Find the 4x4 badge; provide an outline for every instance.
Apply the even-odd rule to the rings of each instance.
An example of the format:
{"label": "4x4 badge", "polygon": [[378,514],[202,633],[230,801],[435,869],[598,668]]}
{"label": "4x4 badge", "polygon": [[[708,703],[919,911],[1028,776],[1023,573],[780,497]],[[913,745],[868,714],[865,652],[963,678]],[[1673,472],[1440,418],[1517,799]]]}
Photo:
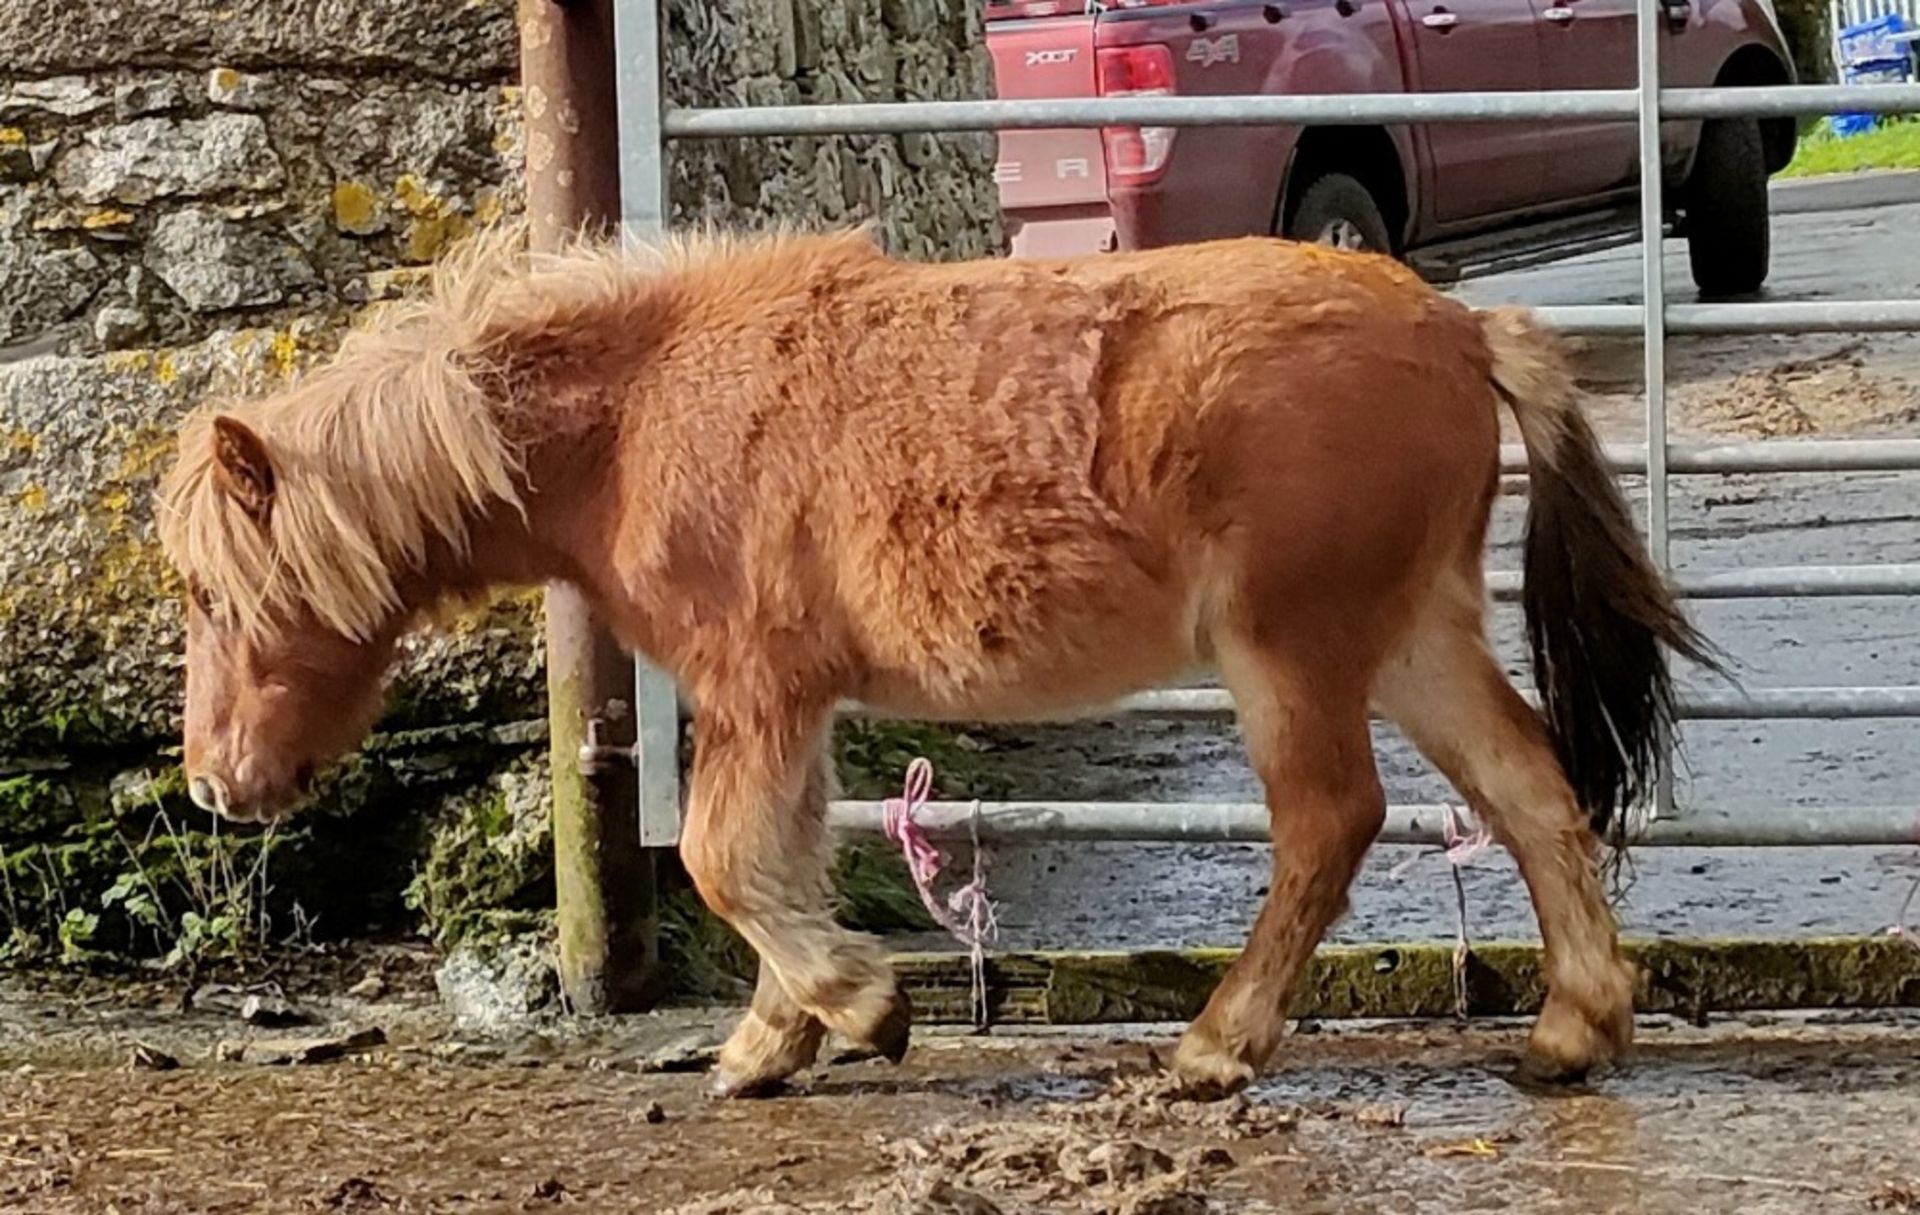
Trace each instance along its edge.
{"label": "4x4 badge", "polygon": [[1210,67],[1223,63],[1238,63],[1240,58],[1237,34],[1226,34],[1214,39],[1196,38],[1191,41],[1185,56],[1186,60],[1203,68]]}

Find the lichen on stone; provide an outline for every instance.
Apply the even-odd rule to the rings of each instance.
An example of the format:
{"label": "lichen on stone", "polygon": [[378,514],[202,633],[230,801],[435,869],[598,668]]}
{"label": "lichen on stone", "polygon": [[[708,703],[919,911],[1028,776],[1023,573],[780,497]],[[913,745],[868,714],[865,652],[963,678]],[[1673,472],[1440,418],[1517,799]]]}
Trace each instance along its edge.
{"label": "lichen on stone", "polygon": [[334,186],[331,197],[332,212],[335,224],[341,231],[360,236],[371,235],[386,230],[387,222],[379,195],[365,183],[353,180],[342,180]]}

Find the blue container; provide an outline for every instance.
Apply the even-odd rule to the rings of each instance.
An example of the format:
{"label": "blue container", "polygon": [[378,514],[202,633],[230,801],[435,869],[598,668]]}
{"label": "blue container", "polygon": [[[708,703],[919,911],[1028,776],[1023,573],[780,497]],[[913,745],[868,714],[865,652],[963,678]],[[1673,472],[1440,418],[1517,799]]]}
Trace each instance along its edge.
{"label": "blue container", "polygon": [[1849,78],[1852,68],[1875,69],[1895,64],[1905,70],[1910,60],[1906,45],[1894,40],[1895,36],[1905,32],[1907,27],[1902,16],[1897,13],[1891,13],[1842,28],[1837,39],[1843,78]]}
{"label": "blue container", "polygon": [[[1909,82],[1913,77],[1913,67],[1908,44],[1894,39],[1906,31],[1906,23],[1900,14],[1891,13],[1843,28],[1837,38],[1840,60],[1839,68],[1842,82],[1849,85]],[[1829,129],[1840,139],[1873,130],[1878,120],[1874,114],[1834,114],[1829,120]]]}

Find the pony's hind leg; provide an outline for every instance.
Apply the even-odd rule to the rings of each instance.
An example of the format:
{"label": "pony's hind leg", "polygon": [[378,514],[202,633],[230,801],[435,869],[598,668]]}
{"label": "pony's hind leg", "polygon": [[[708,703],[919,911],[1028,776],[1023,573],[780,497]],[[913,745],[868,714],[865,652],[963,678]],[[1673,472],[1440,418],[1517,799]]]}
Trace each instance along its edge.
{"label": "pony's hind leg", "polygon": [[1282,1035],[1293,981],[1329,925],[1346,910],[1348,889],[1384,819],[1384,798],[1374,763],[1369,730],[1365,672],[1358,678],[1320,662],[1307,666],[1271,654],[1222,645],[1220,668],[1234,698],[1251,760],[1264,785],[1271,818],[1273,879],[1245,948],[1179,1044],[1173,1066],[1180,1079],[1199,1095],[1218,1095],[1244,1086],[1270,1058]]}
{"label": "pony's hind leg", "polygon": [[1542,934],[1549,995],[1530,1037],[1525,1069],[1540,1079],[1573,1080],[1625,1051],[1633,1033],[1634,973],[1619,952],[1614,921],[1601,889],[1596,864],[1596,840],[1553,751],[1543,720],[1512,686],[1486,644],[1479,596],[1476,589],[1454,598],[1440,597],[1401,653],[1382,670],[1375,689],[1376,703],[1459,791],[1515,859],[1529,890]]}
{"label": "pony's hind leg", "polygon": [[682,858],[707,906],[732,925],[760,956],[760,979],[751,1008],[723,1049],[714,1090],[727,1096],[762,1092],[812,1062],[826,1027],[897,1062],[906,1053],[911,1012],[878,942],[837,925],[831,912],[825,816],[826,790],[822,752],[824,713],[769,730],[766,713],[728,714],[704,704],[695,725],[696,745]]}

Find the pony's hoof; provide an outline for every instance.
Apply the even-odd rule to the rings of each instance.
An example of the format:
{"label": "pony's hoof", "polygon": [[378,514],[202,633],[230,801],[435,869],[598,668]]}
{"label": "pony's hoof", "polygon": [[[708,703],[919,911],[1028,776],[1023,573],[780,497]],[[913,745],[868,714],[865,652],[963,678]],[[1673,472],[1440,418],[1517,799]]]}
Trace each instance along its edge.
{"label": "pony's hoof", "polygon": [[1523,1090],[1568,1089],[1584,1084],[1593,1068],[1591,1064],[1558,1059],[1529,1050],[1523,1055],[1514,1070],[1515,1085]]}
{"label": "pony's hoof", "polygon": [[1523,1079],[1539,1085],[1568,1086],[1585,1082],[1592,1072],[1621,1058],[1630,1047],[1634,1027],[1630,1004],[1616,1011],[1590,1015],[1570,1004],[1550,998],[1534,1027],[1518,1070]]}
{"label": "pony's hoof", "polygon": [[789,1091],[791,1087],[786,1077],[775,1075],[740,1075],[718,1068],[707,1086],[708,1097],[716,1100],[757,1099],[781,1095]]}
{"label": "pony's hoof", "polygon": [[1171,1066],[1173,1086],[1169,1096],[1175,1099],[1198,1101],[1215,1101],[1224,1099],[1245,1089],[1254,1079],[1255,1069],[1249,1064],[1232,1056],[1213,1043],[1196,1036],[1190,1030],[1177,1047]]}
{"label": "pony's hoof", "polygon": [[907,994],[896,986],[885,1014],[866,1038],[865,1045],[896,1066],[903,1062],[910,1045],[913,1014],[912,1004]]}

